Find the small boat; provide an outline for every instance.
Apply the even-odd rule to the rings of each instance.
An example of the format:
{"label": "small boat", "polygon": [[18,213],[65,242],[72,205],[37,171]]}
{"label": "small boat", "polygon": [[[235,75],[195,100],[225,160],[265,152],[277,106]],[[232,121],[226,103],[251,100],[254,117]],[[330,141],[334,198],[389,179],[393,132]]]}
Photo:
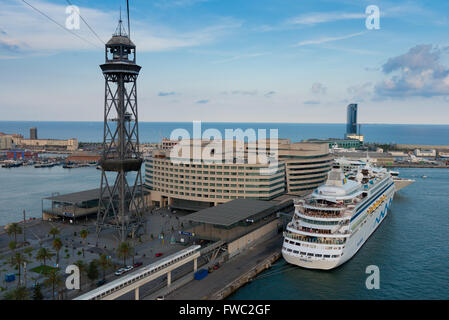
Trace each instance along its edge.
{"label": "small boat", "polygon": [[425,175],[423,175],[422,178],[425,179],[428,177]]}

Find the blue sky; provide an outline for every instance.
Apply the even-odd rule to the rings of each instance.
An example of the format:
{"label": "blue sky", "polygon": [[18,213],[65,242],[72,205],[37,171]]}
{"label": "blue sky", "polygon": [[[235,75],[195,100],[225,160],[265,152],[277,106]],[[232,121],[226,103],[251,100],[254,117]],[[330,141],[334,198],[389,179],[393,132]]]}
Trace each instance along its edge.
{"label": "blue sky", "polygon": [[[349,102],[359,103],[359,120],[363,123],[414,123],[449,124],[449,17],[449,1],[301,0],[131,0],[131,37],[138,47],[137,62],[143,67],[138,82],[140,121],[205,121],[256,122],[345,123],[345,107]],[[2,120],[62,120],[101,121],[103,116],[104,82],[99,66],[104,59],[103,45],[82,22],[76,33],[88,42],[83,41],[60,28],[19,0],[0,0],[0,111]],[[120,5],[124,6],[127,1],[111,0],[94,1],[70,0],[80,8],[81,14],[105,42],[116,29]],[[60,24],[65,25],[67,1],[63,0],[26,0]],[[368,5],[377,5],[380,10],[380,30],[368,30],[365,26],[365,10]]]}

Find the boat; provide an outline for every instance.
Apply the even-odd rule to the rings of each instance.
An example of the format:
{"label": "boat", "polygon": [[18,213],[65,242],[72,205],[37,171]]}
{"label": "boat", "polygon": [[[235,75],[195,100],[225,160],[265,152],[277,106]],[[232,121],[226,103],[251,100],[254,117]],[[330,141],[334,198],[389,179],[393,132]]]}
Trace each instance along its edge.
{"label": "boat", "polygon": [[282,250],[282,255],[287,262],[304,268],[328,270],[338,267],[353,257],[386,217],[395,193],[395,184],[391,175],[385,168],[376,168],[367,163],[365,166],[349,173],[346,175],[339,166],[334,166],[329,173],[327,182],[318,188],[309,196],[295,201],[295,210],[293,218],[286,228]]}
{"label": "boat", "polygon": [[21,161],[5,161],[2,165],[3,168],[10,168],[19,167],[23,165],[23,162]]}

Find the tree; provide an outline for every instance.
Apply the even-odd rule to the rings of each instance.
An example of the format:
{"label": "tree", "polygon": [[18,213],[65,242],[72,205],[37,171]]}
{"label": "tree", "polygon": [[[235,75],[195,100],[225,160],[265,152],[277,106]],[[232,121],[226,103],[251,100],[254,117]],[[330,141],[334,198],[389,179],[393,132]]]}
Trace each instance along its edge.
{"label": "tree", "polygon": [[13,253],[16,248],[16,242],[14,241],[10,241],[8,245],[9,248]]}
{"label": "tree", "polygon": [[98,265],[96,260],[91,260],[89,264],[87,270],[87,276],[92,282],[98,278],[99,274],[98,269]]}
{"label": "tree", "polygon": [[88,235],[88,231],[85,229],[84,229],[80,231],[80,236],[83,240],[83,242],[85,242],[85,238],[86,239]]}
{"label": "tree", "polygon": [[59,253],[63,245],[62,240],[59,238],[55,238],[53,241],[52,245],[56,252],[56,264],[59,264]]}
{"label": "tree", "polygon": [[105,280],[106,272],[109,269],[113,267],[113,264],[106,254],[102,254],[99,259],[98,261],[98,265],[99,265],[103,272],[103,280]]}
{"label": "tree", "polygon": [[24,263],[28,263],[29,262],[24,256],[21,252],[16,252],[11,258],[10,265],[18,269],[18,288],[21,282],[21,267],[22,267]]}
{"label": "tree", "polygon": [[61,275],[60,275],[58,270],[54,269],[52,269],[47,273],[46,278],[44,281],[44,286],[53,288],[52,289],[52,294],[53,300],[55,297],[55,290],[60,287],[63,283],[63,281]]}
{"label": "tree", "polygon": [[85,273],[87,268],[86,264],[81,260],[79,260],[74,263],[74,265],[75,265],[79,268],[80,274],[80,289],[81,291],[82,281],[82,277],[83,273]]}
{"label": "tree", "polygon": [[46,266],[46,261],[51,259],[54,255],[51,251],[45,248],[41,248],[37,251],[36,258],[37,260],[42,261],[43,261],[44,266]]}
{"label": "tree", "polygon": [[121,259],[122,257],[124,262],[124,267],[126,267],[126,261],[128,257],[132,254],[133,249],[130,245],[130,244],[126,242],[122,242],[119,246],[117,250],[118,255]]}
{"label": "tree", "polygon": [[22,233],[22,229],[18,223],[12,223],[8,226],[7,231],[7,232],[10,237],[13,233],[14,237],[14,242],[18,243],[17,242],[17,234],[21,234]]}
{"label": "tree", "polygon": [[48,233],[53,236],[53,239],[55,239],[56,235],[59,235],[60,234],[60,230],[56,227],[52,227]]}
{"label": "tree", "polygon": [[22,286],[20,286],[15,289],[10,291],[4,295],[5,300],[28,300],[29,298],[29,293],[26,287]]}
{"label": "tree", "polygon": [[33,292],[32,299],[35,300],[43,300],[43,295],[41,291],[41,286],[40,284],[36,284],[33,288]]}

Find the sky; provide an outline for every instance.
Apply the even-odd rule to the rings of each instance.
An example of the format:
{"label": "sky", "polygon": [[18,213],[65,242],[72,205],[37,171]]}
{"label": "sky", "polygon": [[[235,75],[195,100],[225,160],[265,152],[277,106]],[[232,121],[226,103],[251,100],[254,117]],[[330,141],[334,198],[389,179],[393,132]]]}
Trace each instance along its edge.
{"label": "sky", "polygon": [[[130,0],[131,38],[137,47],[137,63],[142,66],[138,81],[138,104],[140,121],[272,122],[316,123],[344,123],[346,119],[346,104],[358,102],[360,123],[449,124],[449,0],[420,1],[340,0]],[[99,66],[104,60],[104,42],[108,41],[116,29],[121,6],[125,20],[126,0],[26,0],[34,9],[21,0],[0,0],[0,120],[79,121],[102,121],[104,109],[104,79]],[[79,30],[65,29],[68,3],[78,6],[82,18]],[[375,5],[380,9],[379,29],[367,28],[367,7]]]}

